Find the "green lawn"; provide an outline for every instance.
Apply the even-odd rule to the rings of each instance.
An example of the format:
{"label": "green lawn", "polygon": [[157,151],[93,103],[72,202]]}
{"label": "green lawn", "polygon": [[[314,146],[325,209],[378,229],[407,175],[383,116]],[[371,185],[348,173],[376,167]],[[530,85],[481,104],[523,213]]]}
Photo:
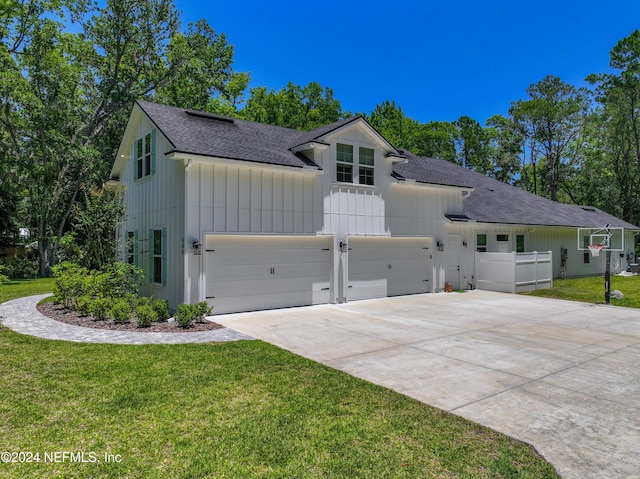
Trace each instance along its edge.
{"label": "green lawn", "polygon": [[[604,276],[558,280],[553,281],[553,288],[545,289],[523,294],[545,297],[579,301],[600,304],[605,304],[604,291]],[[611,299],[610,303],[613,305],[637,308],[640,308],[640,276],[619,276],[611,275],[611,291],[616,290],[620,290],[626,297],[621,300]]]}
{"label": "green lawn", "polygon": [[[41,463],[0,463],[0,477],[18,477],[295,478],[451,478],[455,477],[558,478],[552,467],[523,444],[478,425],[257,340],[214,344],[130,346],[70,343],[23,336],[0,328],[0,450],[39,453]],[[48,290],[51,285],[44,280],[21,286],[31,294]],[[4,298],[15,297],[14,286],[0,286]],[[85,463],[73,462],[64,452],[84,455]],[[106,453],[119,462],[104,462]]]}
{"label": "green lawn", "polygon": [[42,279],[30,280],[15,280],[8,284],[0,284],[0,303],[21,297],[52,292],[54,284],[54,278],[40,278]]}

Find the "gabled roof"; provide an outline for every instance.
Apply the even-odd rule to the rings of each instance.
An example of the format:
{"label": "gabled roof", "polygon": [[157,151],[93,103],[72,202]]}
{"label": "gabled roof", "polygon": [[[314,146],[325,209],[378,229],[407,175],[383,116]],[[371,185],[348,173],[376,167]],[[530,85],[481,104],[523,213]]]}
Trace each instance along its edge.
{"label": "gabled roof", "polygon": [[231,118],[138,100],[137,105],[149,118],[173,146],[173,150],[163,153],[181,153],[299,168],[321,168],[298,151],[300,146],[315,142],[326,146],[325,137],[341,129],[356,123],[370,130],[388,150],[386,155],[403,162],[394,164],[392,176],[398,180],[465,189],[472,192],[464,200],[464,216],[470,221],[485,223],[583,227],[602,226],[606,224],[634,230],[638,228],[596,208],[557,203],[443,160],[415,156],[407,151],[397,150],[361,117],[347,118],[307,132]]}
{"label": "gabled roof", "polygon": [[394,166],[394,176],[399,179],[412,179],[419,183],[473,188],[473,192],[464,199],[464,215],[472,221],[484,223],[538,225],[543,226],[592,227],[608,225],[637,231],[637,227],[597,208],[558,203],[446,161],[432,158],[425,158],[406,153],[408,159],[407,163]]}
{"label": "gabled roof", "polygon": [[317,164],[304,159],[290,151],[289,147],[302,143],[298,139],[308,136],[306,132],[232,118],[224,117],[138,100],[138,105],[173,146],[173,150],[165,153],[187,153],[191,154],[301,168],[310,166],[318,168]]}

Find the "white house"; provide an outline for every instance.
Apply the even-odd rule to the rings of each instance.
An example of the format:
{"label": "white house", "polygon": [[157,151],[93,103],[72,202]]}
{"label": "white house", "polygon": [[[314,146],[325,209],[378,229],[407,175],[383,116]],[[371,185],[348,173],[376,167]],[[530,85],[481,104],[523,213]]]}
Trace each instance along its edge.
{"label": "white house", "polygon": [[604,262],[576,250],[576,228],[610,225],[625,228],[626,251],[613,255],[613,270],[623,270],[633,255],[633,235],[639,228],[594,208],[555,203],[442,160],[422,158],[395,148],[361,117],[349,118],[308,132],[304,132],[140,101],[133,108],[111,175],[126,188],[127,215],[120,230],[122,259],[142,267],[146,274],[144,293],[167,299],[172,308],[183,302],[209,301],[216,313],[346,301],[386,296],[441,291],[448,282],[456,288],[476,287],[475,251],[553,251],[553,275],[579,276],[603,272]]}

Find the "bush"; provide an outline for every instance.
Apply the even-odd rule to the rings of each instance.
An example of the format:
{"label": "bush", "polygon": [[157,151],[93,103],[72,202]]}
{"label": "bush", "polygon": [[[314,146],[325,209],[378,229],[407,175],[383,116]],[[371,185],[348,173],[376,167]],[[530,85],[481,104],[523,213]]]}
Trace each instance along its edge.
{"label": "bush", "polygon": [[129,303],[130,302],[125,299],[116,300],[111,309],[111,316],[115,324],[123,324],[127,322],[131,319],[132,315],[132,311],[131,307]]}
{"label": "bush", "polygon": [[159,299],[153,300],[153,308],[155,312],[157,317],[157,321],[164,322],[170,317],[168,302],[165,300]]}
{"label": "bush", "polygon": [[39,270],[37,261],[22,258],[15,258],[6,262],[4,274],[12,279],[30,279],[37,278]]}
{"label": "bush", "polygon": [[176,322],[179,327],[186,328],[190,327],[192,322],[199,314],[198,309],[196,305],[186,304],[180,304],[177,309],[175,314],[175,318]]}
{"label": "bush", "polygon": [[144,277],[143,270],[131,264],[121,262],[117,262],[110,265],[107,269],[106,274],[108,275],[107,280],[107,286],[109,290],[109,294],[114,297],[123,297],[131,294],[137,296]]}
{"label": "bush", "polygon": [[92,314],[96,319],[101,320],[105,320],[109,318],[109,315],[112,309],[111,306],[112,300],[109,298],[103,297],[99,297],[94,299],[91,305],[90,309]]}
{"label": "bush", "polygon": [[212,311],[213,308],[209,306],[207,302],[203,301],[198,303],[194,305],[198,314],[197,319],[198,322],[202,322],[204,321],[204,317],[210,315]]}
{"label": "bush", "polygon": [[5,266],[4,265],[0,265],[0,284],[6,284],[10,283],[10,279],[5,275],[3,273]]}
{"label": "bush", "polygon": [[91,312],[92,300],[91,296],[84,294],[85,295],[78,296],[75,303],[75,310],[83,316],[88,316]]}
{"label": "bush", "polygon": [[136,315],[138,327],[149,327],[153,321],[154,322],[158,320],[158,316],[156,312],[152,306],[144,304],[137,307],[136,311]]}
{"label": "bush", "polygon": [[68,308],[74,305],[77,297],[85,293],[87,278],[89,274],[88,270],[76,264],[68,262],[64,262],[51,268],[55,276],[54,291],[54,302],[57,304],[62,304]]}

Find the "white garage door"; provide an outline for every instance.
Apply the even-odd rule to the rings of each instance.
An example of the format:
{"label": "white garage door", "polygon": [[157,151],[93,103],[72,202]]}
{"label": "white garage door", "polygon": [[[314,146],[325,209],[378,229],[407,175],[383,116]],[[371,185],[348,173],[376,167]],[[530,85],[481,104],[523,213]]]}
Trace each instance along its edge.
{"label": "white garage door", "polygon": [[430,292],[432,281],[432,240],[428,238],[394,238],[350,237],[348,242],[349,246],[348,275],[349,280],[348,295],[348,300],[353,300]]}
{"label": "white garage door", "polygon": [[236,236],[208,235],[206,239],[205,258],[206,290],[207,301],[214,307],[213,314],[328,303],[330,296],[330,270],[333,263],[332,237],[254,236]]}

